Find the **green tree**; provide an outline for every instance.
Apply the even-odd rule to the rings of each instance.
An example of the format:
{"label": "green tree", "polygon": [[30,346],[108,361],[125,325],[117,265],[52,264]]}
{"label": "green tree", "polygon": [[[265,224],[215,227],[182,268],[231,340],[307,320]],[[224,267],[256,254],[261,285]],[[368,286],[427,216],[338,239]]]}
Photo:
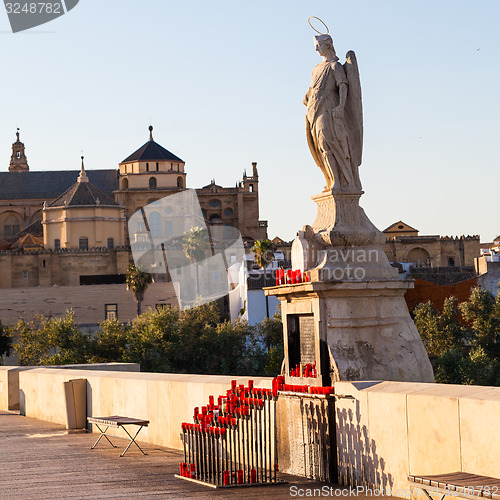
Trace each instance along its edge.
{"label": "green tree", "polygon": [[12,335],[10,329],[6,328],[0,321],[0,362],[4,356],[9,356],[12,348]]}
{"label": "green tree", "polygon": [[414,311],[415,323],[433,363],[436,382],[446,383],[486,385],[500,385],[500,295],[496,298],[488,292],[479,288],[473,288],[468,300],[459,304],[454,296],[446,299],[441,314],[429,303],[417,305]]}
{"label": "green tree", "polygon": [[254,259],[257,264],[262,268],[266,268],[272,261],[275,248],[273,242],[268,239],[263,240],[259,240],[255,242],[252,248],[252,252],[254,255]]}
{"label": "green tree", "polygon": [[41,359],[49,352],[50,346],[50,341],[43,331],[43,325],[46,320],[42,316],[38,316],[30,323],[21,318],[13,328],[15,340],[14,347],[19,359],[19,363],[23,366],[35,366],[41,364]]}
{"label": "green tree", "polygon": [[33,366],[38,365],[78,364],[88,362],[91,345],[90,339],[81,333],[74,321],[74,315],[73,311],[67,311],[63,318],[45,318],[41,316],[36,317],[31,323],[21,319],[12,330],[17,340],[14,347],[19,357],[20,364]]}
{"label": "green tree", "polygon": [[94,363],[115,362],[123,362],[129,357],[130,333],[131,325],[122,323],[116,318],[106,320],[99,325],[100,329],[96,337],[92,343],[92,355],[90,362]]}
{"label": "green tree", "polygon": [[129,362],[135,362],[140,364],[143,371],[164,372],[171,372],[175,371],[171,361],[181,354],[178,350],[178,328],[179,316],[177,308],[164,308],[166,309],[154,310],[149,309],[133,320],[128,335],[128,349],[122,360]]}
{"label": "green tree", "polygon": [[500,357],[500,293],[496,298],[488,291],[477,287],[472,290],[468,301],[460,304],[460,309],[463,319],[471,330],[470,342],[473,347],[481,347],[488,356],[496,358]]}
{"label": "green tree", "polygon": [[452,348],[462,349],[466,344],[469,332],[460,322],[460,312],[457,299],[454,297],[449,297],[444,302],[442,313],[435,309],[430,301],[423,304],[417,304],[413,312],[415,324],[420,334],[428,354],[432,356],[440,356]]}
{"label": "green tree", "polygon": [[175,308],[155,310],[148,309],[129,324],[124,324],[115,319],[102,322],[98,334],[92,338],[82,334],[74,322],[74,314],[70,311],[62,318],[46,318],[39,316],[29,323],[21,319],[13,329],[18,341],[14,346],[22,365],[48,365],[99,362],[139,362],[143,371],[158,372],[261,376],[275,375],[279,372],[283,357],[281,322],[278,316],[267,320],[261,325],[253,327],[243,320],[235,323],[221,321],[219,310],[216,302],[212,302],[180,312]]}
{"label": "green tree", "polygon": [[192,227],[189,231],[184,234],[182,238],[182,245],[183,251],[186,257],[190,262],[195,264],[196,274],[196,287],[197,295],[199,295],[199,281],[198,262],[207,258],[207,255],[211,249],[211,244],[206,230],[196,227]]}
{"label": "green tree", "polygon": [[127,290],[131,290],[133,294],[134,299],[137,304],[137,315],[141,315],[141,304],[144,299],[145,292],[153,280],[152,275],[141,270],[134,265],[130,263],[126,276],[126,280]]}

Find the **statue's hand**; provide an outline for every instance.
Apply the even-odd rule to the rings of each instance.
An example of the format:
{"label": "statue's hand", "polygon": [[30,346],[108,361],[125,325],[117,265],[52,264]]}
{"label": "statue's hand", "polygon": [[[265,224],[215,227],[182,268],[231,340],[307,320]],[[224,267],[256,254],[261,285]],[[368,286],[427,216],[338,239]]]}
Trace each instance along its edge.
{"label": "statue's hand", "polygon": [[338,106],[332,110],[332,113],[333,119],[343,119],[344,117],[344,107],[340,106]]}

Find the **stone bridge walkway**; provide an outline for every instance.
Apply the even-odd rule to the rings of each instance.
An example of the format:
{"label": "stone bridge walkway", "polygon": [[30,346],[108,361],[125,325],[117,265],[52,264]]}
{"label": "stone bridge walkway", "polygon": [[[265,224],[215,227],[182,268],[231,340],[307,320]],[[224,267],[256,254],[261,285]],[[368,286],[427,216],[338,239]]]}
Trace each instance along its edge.
{"label": "stone bridge walkway", "polygon": [[12,413],[0,412],[0,499],[106,499],[111,498],[124,499],[214,499],[218,498],[279,499],[290,498],[290,485],[302,488],[321,488],[323,484],[289,476],[285,477],[290,484],[268,487],[237,488],[222,490],[215,490],[175,478],[180,462],[184,460],[181,452],[148,444],[143,446],[148,455],[143,457],[133,446],[122,459],[118,456],[127,443],[114,438],[114,443],[124,447],[114,449],[101,442],[95,450],[89,450],[96,438],[96,434],[68,434],[61,426],[28,418]]}

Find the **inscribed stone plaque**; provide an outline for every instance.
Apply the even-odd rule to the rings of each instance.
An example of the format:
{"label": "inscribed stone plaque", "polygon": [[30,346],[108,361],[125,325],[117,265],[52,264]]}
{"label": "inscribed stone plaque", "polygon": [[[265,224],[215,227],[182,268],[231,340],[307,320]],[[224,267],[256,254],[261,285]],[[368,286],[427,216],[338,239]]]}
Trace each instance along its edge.
{"label": "inscribed stone plaque", "polygon": [[316,358],[315,353],[315,340],[314,315],[308,315],[306,316],[299,316],[300,347],[301,364],[314,363]]}

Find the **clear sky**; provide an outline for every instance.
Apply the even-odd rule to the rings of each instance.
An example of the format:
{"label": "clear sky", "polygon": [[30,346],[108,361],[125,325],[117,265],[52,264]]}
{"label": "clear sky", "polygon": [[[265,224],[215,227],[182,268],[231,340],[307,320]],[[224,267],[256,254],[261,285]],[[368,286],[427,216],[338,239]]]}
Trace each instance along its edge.
{"label": "clear sky", "polygon": [[231,186],[241,179],[242,171],[257,160],[261,177],[260,218],[269,221],[269,235],[291,240],[299,228],[314,221],[316,208],[309,196],[321,192],[325,180],[309,153],[304,132],[305,108],[301,101],[308,87],[313,66],[319,62],[307,18],[312,15],[322,18],[329,26],[339,57],[352,49],[357,53],[363,91],[365,140],[361,178],[366,193],[360,201],[370,219],[380,230],[401,219],[426,234],[457,235],[480,234],[482,241],[490,241],[499,234],[498,207],[500,173],[498,156],[500,103],[500,2],[496,0],[348,0],[195,1],[191,0],[81,0],[77,7],[57,20],[24,33],[12,34],[5,11],[0,9],[1,74],[0,169],[7,170],[16,127],[20,127],[31,170],[78,169],[82,149],[89,169],[117,168],[119,162],[147,141],[150,121],[154,126],[155,140],[187,162],[188,187],[201,187],[214,178],[219,185]]}

